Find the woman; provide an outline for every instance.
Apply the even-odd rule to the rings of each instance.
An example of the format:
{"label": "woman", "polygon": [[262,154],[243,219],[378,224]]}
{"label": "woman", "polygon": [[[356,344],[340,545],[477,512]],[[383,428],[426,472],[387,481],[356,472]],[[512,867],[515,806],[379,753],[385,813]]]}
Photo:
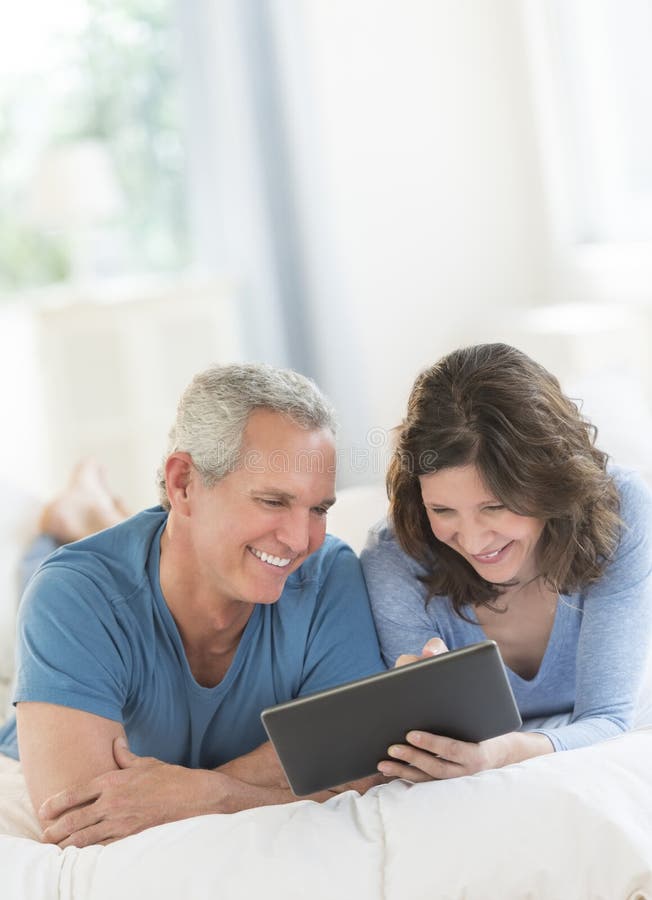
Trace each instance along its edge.
{"label": "woman", "polygon": [[381,773],[417,781],[468,774],[556,751],[584,746],[621,733],[630,725],[652,636],[652,495],[639,476],[607,464],[607,456],[594,446],[595,432],[550,373],[518,350],[503,344],[486,344],[454,351],[419,376],[413,388],[387,477],[390,506],[389,522],[373,529],[361,557],[383,653],[389,666],[490,638],[498,642],[524,723],[523,730],[476,744],[410,731],[404,744],[389,748],[389,759],[378,764]]}

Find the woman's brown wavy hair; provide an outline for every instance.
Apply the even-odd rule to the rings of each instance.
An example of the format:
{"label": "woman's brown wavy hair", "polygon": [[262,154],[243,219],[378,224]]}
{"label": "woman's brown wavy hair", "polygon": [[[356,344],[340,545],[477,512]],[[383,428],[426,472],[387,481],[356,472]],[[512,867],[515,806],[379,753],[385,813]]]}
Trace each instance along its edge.
{"label": "woman's brown wavy hair", "polygon": [[387,476],[390,514],[399,543],[408,554],[424,566],[427,573],[422,577],[430,596],[448,595],[457,613],[465,619],[464,606],[485,606],[496,609],[496,601],[504,589],[482,579],[462,556],[434,538],[421,497],[419,476],[455,466],[475,464],[486,484],[500,502],[514,512],[546,521],[538,546],[540,574],[554,591],[568,594],[599,579],[618,544],[620,529],[618,493],[606,469],[607,455],[595,447],[596,428],[581,416],[578,406],[564,395],[556,378],[522,352],[500,342],[459,349],[446,356],[418,377],[409,396],[407,416],[397,430],[398,438]]}

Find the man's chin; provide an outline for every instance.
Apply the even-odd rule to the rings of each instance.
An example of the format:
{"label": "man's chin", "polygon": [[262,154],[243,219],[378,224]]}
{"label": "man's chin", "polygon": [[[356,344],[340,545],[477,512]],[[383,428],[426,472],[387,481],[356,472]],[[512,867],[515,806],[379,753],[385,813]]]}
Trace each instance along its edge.
{"label": "man's chin", "polygon": [[272,605],[278,601],[282,595],[285,585],[287,579],[284,579],[282,584],[280,587],[276,587],[272,590],[261,591],[252,602],[263,605]]}
{"label": "man's chin", "polygon": [[281,594],[275,596],[263,595],[252,601],[250,601],[257,605],[270,606],[278,602],[280,598]]}
{"label": "man's chin", "polygon": [[249,602],[266,605],[270,605],[276,603],[282,595],[289,577],[298,567],[299,563],[290,563],[286,569],[282,569],[277,572],[273,571],[264,574],[262,579],[259,573],[257,578],[251,584],[251,589],[248,593],[248,598]]}

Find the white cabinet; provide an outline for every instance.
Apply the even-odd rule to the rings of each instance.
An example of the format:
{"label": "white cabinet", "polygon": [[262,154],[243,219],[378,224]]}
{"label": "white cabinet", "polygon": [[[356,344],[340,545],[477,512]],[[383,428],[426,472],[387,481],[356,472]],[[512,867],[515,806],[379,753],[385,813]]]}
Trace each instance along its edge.
{"label": "white cabinet", "polygon": [[225,286],[214,283],[179,283],[148,291],[134,290],[119,299],[108,297],[41,307],[36,314],[36,340],[44,424],[49,446],[50,481],[56,489],[79,458],[92,455],[105,465],[114,491],[134,510],[156,503],[155,472],[164,452],[168,431],[174,418],[178,397],[195,373],[214,363],[229,363],[242,358],[232,292]]}

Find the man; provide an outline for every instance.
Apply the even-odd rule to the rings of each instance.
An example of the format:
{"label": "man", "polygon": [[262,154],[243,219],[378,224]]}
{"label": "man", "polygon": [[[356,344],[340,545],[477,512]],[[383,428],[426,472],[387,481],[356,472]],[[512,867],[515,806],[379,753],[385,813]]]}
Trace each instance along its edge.
{"label": "man", "polygon": [[[259,719],[261,708],[383,669],[358,559],[341,541],[325,535],[326,513],[334,501],[335,428],[332,410],[312,382],[295,373],[258,365],[215,367],[197,375],[181,399],[160,478],[161,506],[141,513],[116,526],[54,552],[30,581],[21,605],[16,706],[18,744],[27,786],[47,841],[64,846],[108,842],[156,824],[207,813],[226,812],[294,800]],[[0,735],[0,752],[18,757],[10,723]]]}

